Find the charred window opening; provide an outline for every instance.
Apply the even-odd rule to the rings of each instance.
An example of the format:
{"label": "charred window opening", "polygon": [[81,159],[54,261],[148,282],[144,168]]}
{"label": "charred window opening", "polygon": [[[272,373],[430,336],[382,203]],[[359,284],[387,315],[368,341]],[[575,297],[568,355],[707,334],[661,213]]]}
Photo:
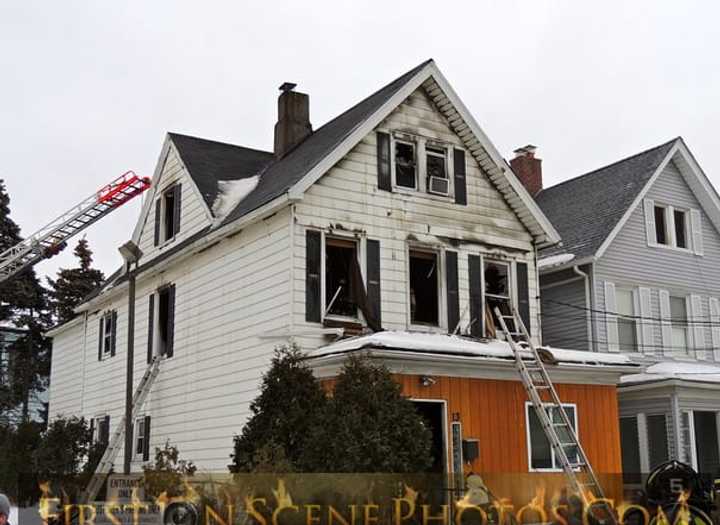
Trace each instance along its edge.
{"label": "charred window opening", "polygon": [[355,294],[353,288],[353,273],[359,273],[356,242],[337,239],[327,239],[325,249],[325,303],[326,315],[331,315],[356,318],[358,309]]}
{"label": "charred window opening", "polygon": [[175,198],[175,188],[172,188],[163,194],[163,199],[164,219],[163,223],[164,227],[164,235],[163,240],[168,240],[174,237],[176,229],[175,224]]}
{"label": "charred window opening", "polygon": [[168,350],[170,338],[171,314],[171,291],[169,286],[158,291],[158,355],[166,355]]}
{"label": "charred window opening", "polygon": [[447,178],[446,161],[446,151],[442,148],[427,146],[426,149],[426,168],[428,177]]}
{"label": "charred window opening", "polygon": [[503,312],[509,312],[510,298],[509,264],[505,263],[492,261],[486,261],[484,266],[485,294],[486,302],[491,309],[498,305]]}
{"label": "charred window opening", "polygon": [[438,257],[436,253],[411,250],[409,256],[411,324],[437,326],[439,325],[439,296]]}
{"label": "charred window opening", "polygon": [[411,143],[395,141],[395,157],[396,185],[398,186],[415,189],[417,187],[416,182],[416,170],[415,145]]}

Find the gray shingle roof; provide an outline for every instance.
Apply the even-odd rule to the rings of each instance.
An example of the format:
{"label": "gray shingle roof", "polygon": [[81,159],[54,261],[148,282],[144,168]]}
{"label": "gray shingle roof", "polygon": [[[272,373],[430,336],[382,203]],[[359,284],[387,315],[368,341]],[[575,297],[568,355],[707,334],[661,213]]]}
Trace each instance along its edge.
{"label": "gray shingle roof", "polygon": [[652,176],[677,140],[673,140],[594,171],[582,175],[541,191],[535,198],[539,206],[558,231],[562,239],[563,245],[549,248],[542,251],[541,256],[547,256],[559,253],[573,253],[576,260],[594,255]]}

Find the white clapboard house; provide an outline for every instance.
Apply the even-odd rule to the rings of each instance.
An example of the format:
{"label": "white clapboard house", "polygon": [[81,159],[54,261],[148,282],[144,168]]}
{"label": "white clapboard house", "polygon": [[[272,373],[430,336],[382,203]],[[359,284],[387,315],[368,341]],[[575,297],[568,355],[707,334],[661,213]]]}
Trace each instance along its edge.
{"label": "white clapboard house", "polygon": [[[128,350],[133,350],[133,383],[137,385],[153,355],[163,356],[159,374],[133,427],[132,470],[150,457],[152,448],[168,440],[202,469],[226,471],[234,435],[240,431],[274,348],[292,339],[310,354],[346,336],[360,336],[352,349],[373,346],[362,342],[368,332],[381,327],[396,338],[374,340],[377,345],[413,347],[414,366],[445,373],[518,381],[509,350],[495,346],[461,361],[465,341],[448,333],[487,335],[485,303],[506,299],[517,306],[537,342],[540,333],[536,260],[538,247],[556,245],[559,236],[431,59],[417,66],[316,130],[310,125],[308,96],[283,83],[279,100],[274,153],[172,133],[164,141],[150,191],[131,238],[142,254],[137,264],[127,264],[77,310],[77,318],[51,331],[53,346],[49,417],[74,414],[92,418],[97,439],[106,440],[125,413]],[[603,387],[611,397],[623,365],[617,359],[604,362],[595,354],[590,363],[568,351],[556,369],[564,382]],[[525,432],[527,412],[523,397],[516,391],[506,399],[518,412],[518,443],[542,435],[539,427]],[[618,435],[610,433],[609,465],[619,464]],[[432,341],[435,356],[422,357],[425,342]],[[575,407],[592,402],[593,395],[583,394]]]}

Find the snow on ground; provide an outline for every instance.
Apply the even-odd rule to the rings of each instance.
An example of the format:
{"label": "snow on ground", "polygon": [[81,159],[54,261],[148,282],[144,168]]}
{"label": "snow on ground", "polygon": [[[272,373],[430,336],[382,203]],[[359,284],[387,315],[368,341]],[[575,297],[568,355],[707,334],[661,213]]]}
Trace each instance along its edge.
{"label": "snow on ground", "polygon": [[720,367],[711,365],[694,362],[678,362],[671,361],[654,364],[648,367],[643,373],[639,374],[626,375],[621,378],[621,383],[638,383],[671,379],[679,379],[688,381],[720,383]]}
{"label": "snow on ground", "polygon": [[[383,331],[367,335],[345,339],[322,347],[310,353],[312,357],[317,357],[341,353],[368,348],[401,350],[432,353],[496,358],[513,358],[513,353],[508,343],[496,340],[484,341],[453,335],[399,331]],[[611,365],[634,365],[627,355],[571,350],[557,349],[549,347],[543,347],[560,363]]]}
{"label": "snow on ground", "polygon": [[218,181],[218,195],[213,204],[212,211],[215,217],[222,218],[232,211],[257,185],[259,181],[259,175],[235,180]]}

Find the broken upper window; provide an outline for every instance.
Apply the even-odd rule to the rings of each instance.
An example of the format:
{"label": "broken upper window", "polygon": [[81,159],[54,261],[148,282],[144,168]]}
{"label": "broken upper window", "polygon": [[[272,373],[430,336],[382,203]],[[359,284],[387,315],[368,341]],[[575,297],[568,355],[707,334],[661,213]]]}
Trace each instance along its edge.
{"label": "broken upper window", "polygon": [[439,290],[438,253],[412,250],[409,252],[410,297],[411,324],[437,326],[439,325]]}
{"label": "broken upper window", "polygon": [[510,299],[510,267],[508,263],[493,261],[484,261],[485,302],[493,311],[495,306],[499,306],[504,313],[509,313]]}
{"label": "broken upper window", "polygon": [[332,315],[356,318],[358,310],[354,288],[358,283],[353,283],[353,276],[359,272],[356,244],[354,241],[338,239],[327,238],[325,249],[325,305],[326,315]]}
{"label": "broken upper window", "polygon": [[171,332],[174,325],[174,295],[170,286],[166,286],[158,291],[158,345],[157,349],[158,355],[166,355],[173,352],[171,348],[173,336]]}
{"label": "broken upper window", "polygon": [[415,145],[412,143],[399,141],[395,141],[395,171],[396,185],[399,186],[414,189],[417,187],[416,180],[417,176],[415,152]]}
{"label": "broken upper window", "polygon": [[176,213],[175,209],[176,201],[176,197],[175,186],[163,194],[163,211],[164,215],[163,226],[163,240],[165,241],[173,238],[175,234],[175,227]]}

